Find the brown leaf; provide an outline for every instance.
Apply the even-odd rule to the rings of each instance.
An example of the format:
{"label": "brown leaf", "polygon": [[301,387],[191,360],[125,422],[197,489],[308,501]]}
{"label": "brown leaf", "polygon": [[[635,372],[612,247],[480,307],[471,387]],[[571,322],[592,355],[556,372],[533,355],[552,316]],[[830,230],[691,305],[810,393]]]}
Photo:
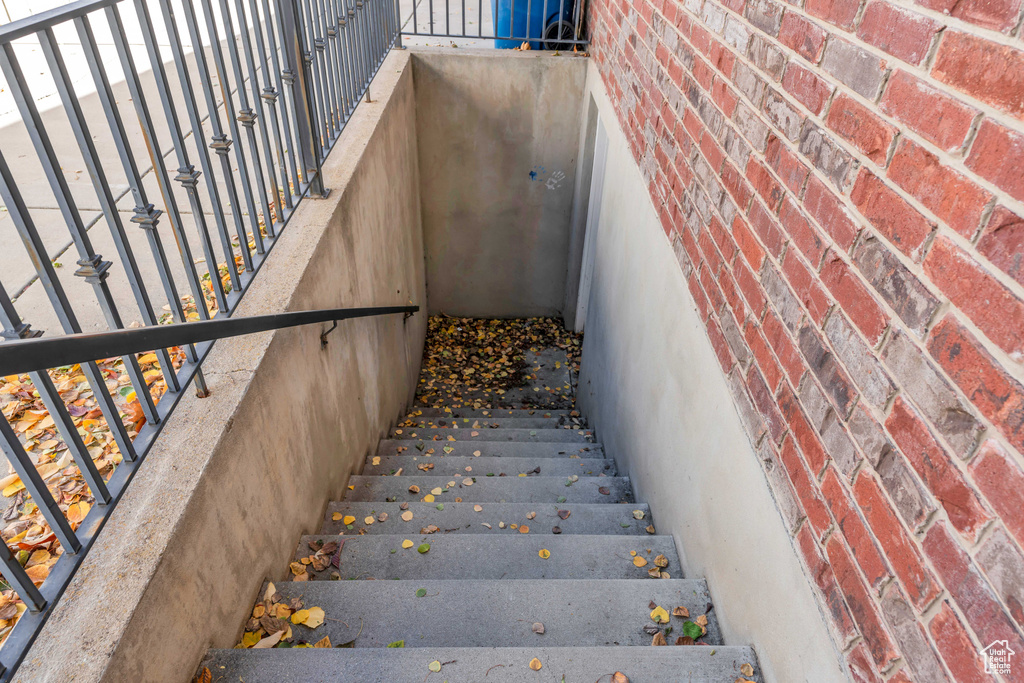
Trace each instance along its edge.
{"label": "brown leaf", "polygon": [[282,619],[273,617],[266,614],[258,620],[261,626],[267,634],[273,634],[279,631],[286,630],[289,628],[287,623]]}
{"label": "brown leaf", "polygon": [[[252,617],[258,619],[264,615],[266,611],[266,608],[264,604],[259,604],[254,607],[252,614]],[[3,618],[1,613],[0,618]]]}
{"label": "brown leaf", "polygon": [[681,636],[676,639],[675,645],[693,645],[694,641],[691,637],[687,636]]}
{"label": "brown leaf", "polygon": [[603,495],[610,495],[610,489],[607,487],[598,487],[598,492]]}
{"label": "brown leaf", "polygon": [[313,646],[315,648],[325,648],[330,649],[332,646],[330,641],[329,636],[325,635],[323,638],[316,642]]}
{"label": "brown leaf", "polygon": [[562,529],[558,526],[556,526],[552,528],[552,533],[557,535],[562,533]]}
{"label": "brown leaf", "polygon": [[571,510],[558,510],[557,514],[559,518],[563,520],[567,519],[571,514]]}
{"label": "brown leaf", "polygon": [[409,492],[414,494],[418,494],[420,491],[420,487],[416,485],[410,485],[408,489]]}
{"label": "brown leaf", "polygon": [[537,622],[532,625],[532,631],[537,634],[541,634],[541,635],[545,633],[545,628],[542,622]]}
{"label": "brown leaf", "polygon": [[689,618],[690,614],[688,609],[684,606],[678,606],[673,609],[672,614],[674,616],[684,618]]}
{"label": "brown leaf", "polygon": [[664,568],[668,566],[669,562],[667,558],[662,554],[658,554],[654,560],[654,565],[659,568]]}
{"label": "brown leaf", "polygon": [[649,534],[655,534],[655,527],[652,525],[648,525],[645,530]]}
{"label": "brown leaf", "polygon": [[611,683],[630,683],[630,679],[626,675],[621,672],[616,671],[612,676]]}
{"label": "brown leaf", "polygon": [[651,645],[654,646],[667,646],[667,642],[664,635],[660,631],[654,635]]}
{"label": "brown leaf", "polygon": [[196,674],[193,679],[193,683],[212,683],[212,674],[209,668],[203,666]]}
{"label": "brown leaf", "polygon": [[643,627],[644,632],[652,636],[660,632],[660,628],[657,626],[652,624],[648,624]]}
{"label": "brown leaf", "polygon": [[751,677],[754,675],[754,671],[752,665],[748,663],[743,663],[740,668],[741,673],[746,677]]}

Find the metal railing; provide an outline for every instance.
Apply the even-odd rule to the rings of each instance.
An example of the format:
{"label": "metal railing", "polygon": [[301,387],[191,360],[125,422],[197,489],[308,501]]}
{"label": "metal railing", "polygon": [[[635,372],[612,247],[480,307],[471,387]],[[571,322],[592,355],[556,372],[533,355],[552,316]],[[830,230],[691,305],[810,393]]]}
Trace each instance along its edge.
{"label": "metal railing", "polygon": [[411,38],[438,38],[494,41],[496,47],[511,48],[529,45],[530,49],[561,50],[582,49],[588,42],[584,34],[584,0],[409,0],[411,8],[402,7],[402,34]]}
{"label": "metal railing", "polygon": [[[320,169],[390,48],[400,43],[398,0],[82,0],[0,27],[0,67],[35,154],[9,155],[12,137],[0,135],[0,195],[10,217],[0,226],[17,232],[27,254],[4,253],[0,281],[19,258],[31,260],[32,280],[12,292],[0,284],[0,324],[3,328],[0,442],[13,471],[0,482],[5,503],[0,572],[12,591],[0,586],[0,681],[12,675],[188,384],[201,395],[208,393],[200,365],[216,337],[257,331],[248,320],[222,320],[232,313],[303,197],[327,195]],[[40,106],[42,77],[25,75],[26,43],[40,51],[62,111],[47,111]],[[259,329],[410,309],[280,315]],[[69,235],[78,267],[70,278],[51,251],[55,223]],[[73,162],[83,163],[96,199],[83,198],[83,186],[73,182]],[[54,204],[44,210],[25,198],[37,195],[48,186]],[[65,336],[40,340],[32,326],[58,326]],[[42,172],[36,187],[19,157],[29,157]],[[172,260],[164,243],[170,230],[181,261]],[[85,326],[112,329],[110,334],[82,335]],[[96,249],[102,242],[113,245],[106,259]],[[110,238],[92,233],[105,222]],[[99,208],[91,221],[88,207],[94,201]],[[139,130],[125,123],[134,113]]]}

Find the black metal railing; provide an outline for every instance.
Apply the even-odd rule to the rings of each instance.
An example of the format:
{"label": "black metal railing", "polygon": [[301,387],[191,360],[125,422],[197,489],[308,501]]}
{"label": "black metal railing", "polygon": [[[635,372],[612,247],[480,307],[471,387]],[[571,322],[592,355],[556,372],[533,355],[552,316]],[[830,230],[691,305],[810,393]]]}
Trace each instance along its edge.
{"label": "black metal railing", "polygon": [[494,46],[500,48],[522,48],[527,45],[533,50],[582,50],[588,42],[584,33],[584,0],[406,0],[400,7],[402,22],[402,34],[411,38],[438,38],[477,41],[494,41]]}
{"label": "black metal railing", "polygon": [[[0,569],[7,586],[0,585],[0,681],[10,678],[188,384],[203,396],[207,391],[200,365],[215,338],[296,324],[410,310],[403,308],[308,312],[237,320],[230,317],[301,200],[328,194],[320,169],[390,48],[400,43],[398,0],[80,0],[0,27],[0,69],[23,126],[0,133],[0,195],[8,214],[0,229],[16,231],[25,252],[0,254],[0,323],[3,327],[0,442],[12,469],[0,482],[4,502]],[[61,255],[73,249],[77,270],[61,269]],[[43,105],[51,91],[60,108],[48,111]],[[166,245],[168,231],[181,259],[172,258]],[[27,282],[8,282],[20,272],[32,272]],[[77,168],[84,169],[88,184],[76,182]],[[34,48],[46,64],[28,61]]]}
{"label": "black metal railing", "polygon": [[[14,672],[141,465],[146,451],[128,457],[106,478],[97,471],[71,417],[47,372],[54,366],[82,366],[115,356],[132,357],[160,348],[165,349],[192,346],[196,351],[196,361],[186,360],[178,371],[182,385],[201,371],[199,365],[218,339],[311,324],[333,322],[333,326],[321,332],[321,345],[327,345],[327,336],[341,320],[398,314],[412,315],[419,310],[418,306],[325,309],[236,318],[222,318],[164,326],[36,339],[13,315],[10,300],[3,295],[0,302],[5,321],[28,333],[26,339],[9,341],[0,346],[0,373],[6,376],[28,374],[46,404],[71,455],[92,492],[95,503],[76,525],[62,508],[21,440],[7,420],[0,419],[0,446],[58,541],[62,552],[40,588],[6,542],[0,544],[0,571],[27,608],[0,650],[0,663],[5,681]],[[180,392],[166,392],[158,405],[166,416],[182,396]],[[167,419],[146,424],[150,444],[165,424]]]}

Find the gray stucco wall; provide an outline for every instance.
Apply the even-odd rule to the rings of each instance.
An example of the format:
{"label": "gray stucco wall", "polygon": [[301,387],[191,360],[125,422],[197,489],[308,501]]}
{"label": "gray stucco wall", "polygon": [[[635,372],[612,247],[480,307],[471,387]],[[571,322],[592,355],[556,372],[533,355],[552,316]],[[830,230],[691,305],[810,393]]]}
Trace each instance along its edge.
{"label": "gray stucco wall", "polygon": [[726,643],[755,645],[766,680],[782,683],[809,681],[820,683],[846,680],[840,661],[757,458],[746,436],[703,325],[596,69],[589,69],[586,97],[593,96],[609,138],[593,279],[588,306],[580,385],[580,405],[609,452],[632,479],[638,500],[649,501],[658,532],[675,536],[687,577],[707,577]]}
{"label": "gray stucco wall", "polygon": [[479,317],[519,317],[560,314],[563,309],[582,94],[587,60],[568,55],[554,56],[549,53],[451,49],[411,49],[415,76],[423,224],[430,312]]}
{"label": "gray stucco wall", "polygon": [[[233,647],[264,578],[282,579],[298,538],[319,528],[327,501],[340,498],[348,479],[413,397],[427,320],[423,312],[403,322],[402,315],[341,322],[321,351],[319,335],[323,326],[309,326],[219,341],[204,367],[212,395],[204,400],[185,396],[19,671],[18,681],[188,681],[208,647]],[[425,303],[412,76],[406,53],[392,52],[372,85],[375,102],[360,105],[324,168],[326,184],[334,190],[327,200],[307,200],[300,206],[238,310],[238,316],[315,308]]]}

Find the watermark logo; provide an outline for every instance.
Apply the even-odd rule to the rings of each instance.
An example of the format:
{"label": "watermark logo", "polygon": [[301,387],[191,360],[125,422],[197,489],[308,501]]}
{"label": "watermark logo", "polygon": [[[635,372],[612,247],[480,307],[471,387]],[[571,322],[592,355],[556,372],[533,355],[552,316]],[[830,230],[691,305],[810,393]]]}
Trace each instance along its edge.
{"label": "watermark logo", "polygon": [[1016,653],[1010,648],[1007,640],[997,640],[981,651],[985,661],[985,673],[1009,675],[1011,671],[1011,659]]}

